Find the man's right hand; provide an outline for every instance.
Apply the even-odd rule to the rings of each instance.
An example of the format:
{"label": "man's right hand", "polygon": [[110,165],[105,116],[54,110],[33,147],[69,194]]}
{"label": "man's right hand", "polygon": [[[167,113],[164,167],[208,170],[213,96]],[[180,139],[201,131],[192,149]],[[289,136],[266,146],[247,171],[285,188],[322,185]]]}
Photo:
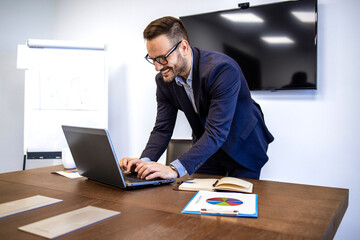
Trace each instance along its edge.
{"label": "man's right hand", "polygon": [[121,159],[119,163],[121,170],[129,173],[133,171],[134,171],[135,167],[136,169],[137,164],[141,163],[142,161],[138,158],[131,158],[125,157]]}

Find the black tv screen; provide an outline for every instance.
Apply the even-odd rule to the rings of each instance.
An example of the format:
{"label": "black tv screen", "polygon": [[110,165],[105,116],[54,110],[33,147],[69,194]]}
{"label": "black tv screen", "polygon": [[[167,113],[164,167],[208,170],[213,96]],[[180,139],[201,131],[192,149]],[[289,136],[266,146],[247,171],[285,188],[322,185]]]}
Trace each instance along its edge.
{"label": "black tv screen", "polygon": [[188,31],[191,46],[224,53],[236,60],[240,66],[247,80],[250,90],[271,90],[316,89],[317,85],[316,77],[317,51],[317,0],[300,0],[296,1],[283,2],[249,7],[244,9],[240,8],[181,17]]}

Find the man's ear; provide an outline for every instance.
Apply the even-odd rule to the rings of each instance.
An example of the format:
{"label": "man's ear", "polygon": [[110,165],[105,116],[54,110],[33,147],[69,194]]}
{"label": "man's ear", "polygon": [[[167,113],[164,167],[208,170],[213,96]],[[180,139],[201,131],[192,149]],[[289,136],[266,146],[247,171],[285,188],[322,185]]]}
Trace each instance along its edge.
{"label": "man's ear", "polygon": [[185,56],[189,54],[190,54],[190,46],[188,41],[186,40],[182,40],[182,41],[180,45],[181,52],[183,56]]}

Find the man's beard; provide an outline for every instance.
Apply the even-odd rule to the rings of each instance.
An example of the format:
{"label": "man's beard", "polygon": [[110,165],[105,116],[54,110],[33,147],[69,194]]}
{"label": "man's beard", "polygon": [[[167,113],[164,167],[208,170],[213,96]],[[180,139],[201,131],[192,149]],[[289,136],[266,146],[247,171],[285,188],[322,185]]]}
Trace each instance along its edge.
{"label": "man's beard", "polygon": [[186,72],[186,65],[185,58],[182,58],[181,55],[178,55],[177,60],[177,64],[173,67],[167,67],[161,70],[162,75],[163,77],[163,81],[169,83],[175,80],[175,78],[185,72]]}

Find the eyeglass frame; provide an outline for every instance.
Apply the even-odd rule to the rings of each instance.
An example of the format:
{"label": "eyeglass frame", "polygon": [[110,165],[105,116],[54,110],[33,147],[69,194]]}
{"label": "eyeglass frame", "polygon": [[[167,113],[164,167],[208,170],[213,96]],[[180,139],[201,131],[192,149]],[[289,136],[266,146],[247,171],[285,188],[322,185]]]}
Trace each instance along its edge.
{"label": "eyeglass frame", "polygon": [[[174,52],[183,40],[180,41],[172,47],[172,49],[164,56],[159,56],[155,58],[150,58],[148,54],[145,56],[145,58],[150,64],[154,65],[154,61],[155,61],[160,64],[162,65],[166,65],[168,63],[167,58],[168,56],[169,58],[170,54]],[[160,62],[159,58],[164,60],[164,63]]]}

